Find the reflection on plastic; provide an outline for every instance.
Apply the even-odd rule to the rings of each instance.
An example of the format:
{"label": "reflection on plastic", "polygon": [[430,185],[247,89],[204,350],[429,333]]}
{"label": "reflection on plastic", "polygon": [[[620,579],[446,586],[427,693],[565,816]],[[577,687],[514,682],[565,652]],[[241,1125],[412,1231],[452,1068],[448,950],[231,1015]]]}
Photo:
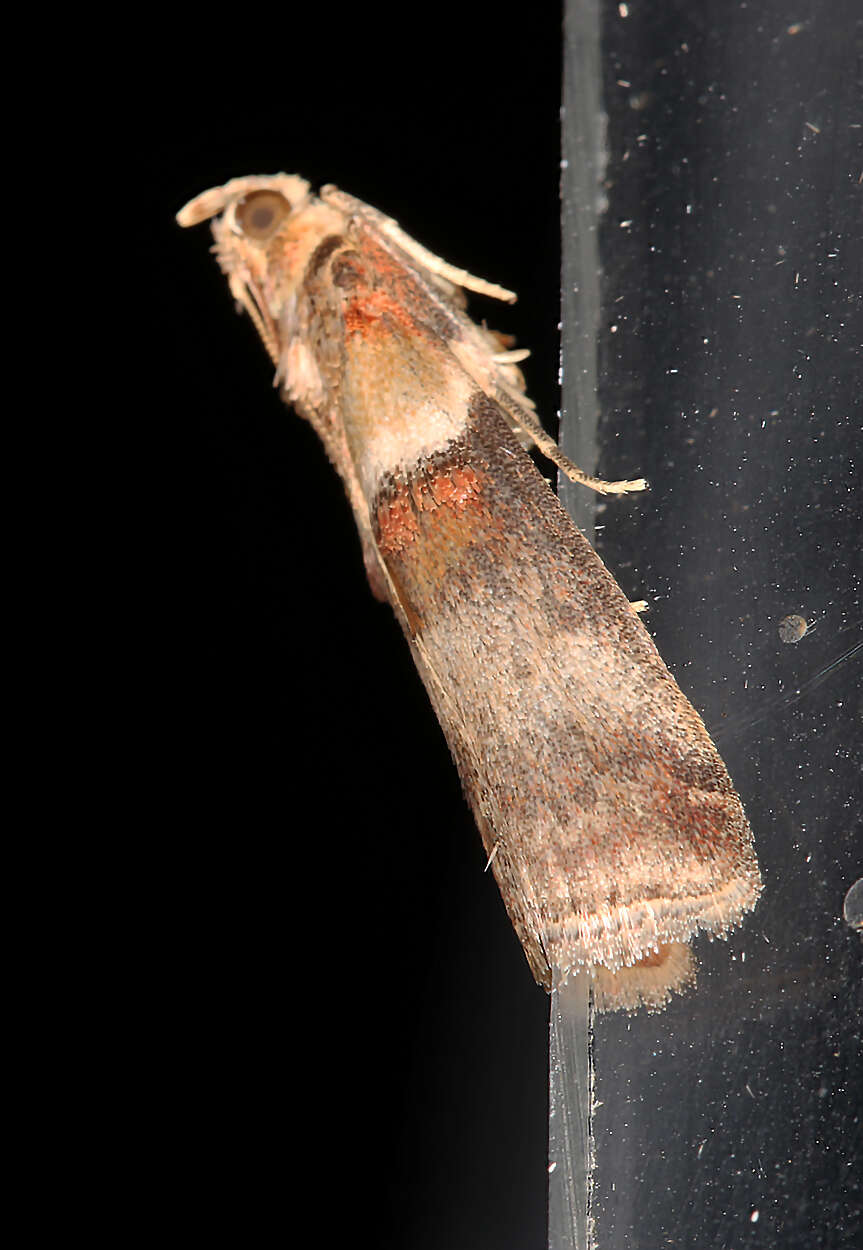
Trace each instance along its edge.
{"label": "reflection on plastic", "polygon": [[590,1058],[590,979],[584,974],[571,975],[562,986],[556,969],[550,1001],[549,1040],[548,1243],[550,1250],[588,1250],[591,1245],[589,1226],[589,1196],[591,1157],[590,1134],[590,1116],[592,1097],[592,1072]]}
{"label": "reflection on plastic", "polygon": [[843,915],[846,922],[850,927],[863,932],[863,878],[861,878],[849,889],[845,897],[843,909]]}
{"label": "reflection on plastic", "polygon": [[744,1250],[856,1250],[863,1245],[863,1064],[863,896],[860,749],[863,624],[860,607],[859,340],[849,312],[859,304],[859,81],[850,34],[863,20],[859,0],[817,0],[800,15],[774,0],[753,5],[601,5],[598,0],[568,0],[565,113],[563,443],[575,458],[609,477],[642,472],[652,485],[649,494],[598,513],[597,548],[630,599],[650,598],[650,631],[722,751],[754,829],[766,887],[757,911],[727,944],[696,943],[697,992],[673,997],[663,1012],[606,1012],[595,1016],[591,1228],[599,1250]]}

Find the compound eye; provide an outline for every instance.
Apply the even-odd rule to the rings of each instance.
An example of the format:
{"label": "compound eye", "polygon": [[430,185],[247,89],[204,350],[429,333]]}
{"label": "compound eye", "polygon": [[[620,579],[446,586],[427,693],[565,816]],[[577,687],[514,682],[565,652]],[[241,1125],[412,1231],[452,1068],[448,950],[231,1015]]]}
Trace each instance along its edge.
{"label": "compound eye", "polygon": [[237,224],[244,234],[252,240],[265,241],[274,235],[290,212],[290,204],[281,194],[266,189],[248,194],[236,209],[235,218]]}

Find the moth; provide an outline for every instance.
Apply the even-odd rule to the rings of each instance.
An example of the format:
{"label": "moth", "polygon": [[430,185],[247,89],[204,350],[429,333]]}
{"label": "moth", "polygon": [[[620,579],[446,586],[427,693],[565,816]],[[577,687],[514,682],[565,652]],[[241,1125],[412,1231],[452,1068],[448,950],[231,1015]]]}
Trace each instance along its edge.
{"label": "moth", "polygon": [[586,474],[565,457],[538,421],[509,341],[467,317],[465,291],[512,302],[515,295],[436,258],[402,231],[395,221],[331,185],[314,194],[301,177],[281,174],[238,178],[193,198],[177,215],[183,227],[211,219],[216,255],[235,300],[250,316],[273,363],[284,399],[315,428],[346,489],[357,524],[371,590],[394,609],[442,727],[504,902],[537,982],[547,988],[581,968],[591,970],[598,1008],[660,1007],[694,976],[689,940],[700,930],[722,936],[754,905],[762,887],[751,830],[731,780],[705,726],[670,674],[636,612],[547,485],[524,448],[532,443],[574,480],[603,493],[643,488],[644,481],[605,483]]}

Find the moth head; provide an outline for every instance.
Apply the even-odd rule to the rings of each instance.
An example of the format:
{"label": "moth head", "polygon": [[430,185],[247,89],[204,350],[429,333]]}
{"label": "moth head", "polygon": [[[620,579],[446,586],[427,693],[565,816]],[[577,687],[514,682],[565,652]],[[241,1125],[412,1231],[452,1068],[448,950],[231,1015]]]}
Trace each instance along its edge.
{"label": "moth head", "polygon": [[237,302],[248,312],[273,362],[278,366],[280,361],[279,316],[289,294],[293,275],[289,264],[272,265],[272,256],[297,214],[310,202],[310,187],[306,181],[294,175],[278,174],[270,176],[254,176],[234,179],[222,186],[209,189],[188,202],[177,215],[178,224],[185,228],[211,219],[217,258]]}
{"label": "moth head", "polygon": [[298,176],[282,174],[265,176],[252,176],[233,179],[221,186],[208,189],[188,202],[176,215],[177,223],[183,227],[193,226],[222,214],[226,220],[234,224],[238,206],[242,206],[248,198],[265,193],[279,197],[284,200],[290,210],[296,209],[309,198],[310,184]]}

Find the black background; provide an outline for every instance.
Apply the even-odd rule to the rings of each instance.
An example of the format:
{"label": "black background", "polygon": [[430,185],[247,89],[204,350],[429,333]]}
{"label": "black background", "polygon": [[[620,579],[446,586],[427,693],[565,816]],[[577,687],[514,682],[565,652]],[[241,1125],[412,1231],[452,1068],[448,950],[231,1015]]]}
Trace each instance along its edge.
{"label": "black background", "polygon": [[366,1234],[376,1247],[538,1247],[545,1237],[546,996],[536,987],[506,918],[442,737],[391,613],[368,592],[353,523],[339,483],[311,430],[278,399],[268,360],[248,319],[236,316],[204,227],[182,232],[172,218],[186,199],[233,176],[282,170],[340,186],[395,217],[410,234],[452,262],[519,292],[514,309],[475,299],[472,310],[535,351],[526,368],[531,392],[550,426],[558,403],[560,17],[555,5],[539,5],[517,22],[485,7],[388,19],[359,8],[313,16],[288,8],[141,31],[144,70],[121,85],[120,119],[136,183],[129,214],[137,237],[136,310],[144,310],[145,360],[126,383],[135,459],[153,467],[141,525],[151,579],[140,590],[158,672],[142,706],[144,803],[158,813],[140,843],[138,877],[149,897],[141,1028],[148,1059],[142,1078],[141,1132],[157,1134],[152,1179],[157,1209],[172,1208],[178,1229],[249,1245],[285,1237],[312,1219],[316,1245],[348,1244]]}

